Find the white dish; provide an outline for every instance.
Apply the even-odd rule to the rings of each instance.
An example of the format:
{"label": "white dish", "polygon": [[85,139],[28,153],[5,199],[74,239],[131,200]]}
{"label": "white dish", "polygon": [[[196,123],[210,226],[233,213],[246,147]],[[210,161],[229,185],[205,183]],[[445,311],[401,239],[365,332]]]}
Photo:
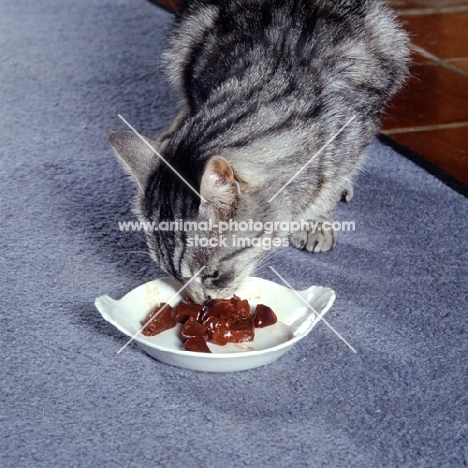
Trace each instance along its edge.
{"label": "white dish", "polygon": [[[255,338],[252,342],[222,346],[207,343],[212,353],[185,352],[180,335],[181,325],[153,337],[148,337],[138,334],[134,339],[143,350],[151,356],[164,363],[193,370],[213,372],[227,372],[245,370],[268,364],[275,361],[293,347],[295,343],[307,336],[332,305],[336,297],[334,291],[329,288],[318,286],[312,286],[303,291],[293,291],[281,285],[260,278],[250,277],[245,280],[236,292],[240,298],[248,300],[253,309],[260,303],[271,307],[279,319],[275,325],[255,330]],[[180,288],[180,284],[169,277],[149,282],[133,290],[118,301],[106,296],[102,296],[96,299],[95,304],[102,316],[127,336],[133,337],[141,327],[141,323],[160,302],[168,302],[172,307],[185,297],[183,292],[173,300],[169,301]],[[311,308],[320,315],[314,313]],[[305,300],[311,307],[306,305]]]}

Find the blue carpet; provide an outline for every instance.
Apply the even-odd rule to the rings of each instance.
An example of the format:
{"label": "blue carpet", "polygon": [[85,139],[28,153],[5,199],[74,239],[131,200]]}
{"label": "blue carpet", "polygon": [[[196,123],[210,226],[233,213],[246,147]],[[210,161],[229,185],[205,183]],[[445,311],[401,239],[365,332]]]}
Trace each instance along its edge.
{"label": "blue carpet", "polygon": [[[8,467],[84,467],[291,467],[468,466],[467,219],[468,201],[391,149],[375,141],[369,149],[367,163],[358,179],[353,203],[339,206],[338,219],[356,221],[356,231],[341,234],[334,252],[313,256],[288,247],[271,262],[298,290],[314,283],[334,288],[338,297],[327,318],[359,351],[355,355],[321,323],[309,337],[273,365],[233,374],[198,373],[160,364],[132,345],[119,355],[115,354],[127,339],[102,319],[92,304],[101,293],[118,298],[140,284],[163,275],[150,261],[140,235],[119,232],[117,221],[134,219],[129,204],[135,189],[118,165],[101,131],[125,128],[117,116],[119,112],[147,136],[164,127],[174,114],[176,99],[163,80],[158,61],[173,20],[170,14],[142,0],[3,0],[0,4],[1,207],[0,240],[1,360],[0,465]],[[266,266],[258,275],[275,281],[274,275]]]}

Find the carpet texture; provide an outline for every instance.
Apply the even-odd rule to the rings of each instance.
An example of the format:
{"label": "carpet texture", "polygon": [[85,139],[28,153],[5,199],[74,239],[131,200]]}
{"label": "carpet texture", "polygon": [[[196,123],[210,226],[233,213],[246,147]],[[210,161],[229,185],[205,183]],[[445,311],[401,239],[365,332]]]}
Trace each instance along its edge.
{"label": "carpet texture", "polygon": [[[358,178],[353,203],[339,206],[338,219],[356,222],[356,232],[341,233],[335,251],[314,256],[287,247],[270,262],[298,290],[317,283],[335,289],[338,297],[327,318],[359,351],[355,355],[322,324],[275,364],[253,370],[229,374],[200,373],[163,365],[132,345],[119,355],[115,354],[127,339],[102,319],[92,303],[102,293],[118,298],[140,284],[163,275],[148,257],[141,235],[119,232],[117,221],[134,220],[129,203],[135,188],[119,167],[102,133],[104,129],[124,129],[119,112],[144,134],[151,135],[168,124],[176,109],[176,98],[169,90],[159,70],[159,57],[174,19],[170,14],[142,0],[3,0],[0,4],[1,207],[0,224],[1,364],[0,465],[8,467],[115,467],[291,467],[468,466],[467,200],[377,140],[369,148],[366,166]],[[273,273],[265,267],[257,275],[275,281]]]}

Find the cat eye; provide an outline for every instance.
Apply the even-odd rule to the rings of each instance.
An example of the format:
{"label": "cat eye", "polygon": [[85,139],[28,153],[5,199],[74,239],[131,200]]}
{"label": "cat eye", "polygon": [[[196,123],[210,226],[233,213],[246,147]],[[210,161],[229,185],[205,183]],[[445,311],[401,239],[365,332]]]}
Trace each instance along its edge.
{"label": "cat eye", "polygon": [[219,278],[219,271],[217,270],[213,272],[205,275],[204,277],[207,278],[215,279]]}

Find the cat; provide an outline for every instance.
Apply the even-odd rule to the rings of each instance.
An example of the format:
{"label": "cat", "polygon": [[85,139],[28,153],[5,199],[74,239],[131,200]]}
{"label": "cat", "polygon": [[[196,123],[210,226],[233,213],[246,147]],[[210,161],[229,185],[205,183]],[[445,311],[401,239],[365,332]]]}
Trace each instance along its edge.
{"label": "cat", "polygon": [[[379,129],[385,105],[404,83],[408,74],[408,39],[392,11],[379,0],[190,0],[183,2],[176,17],[173,33],[163,58],[169,79],[181,97],[180,111],[169,129],[154,139],[142,139],[130,131],[108,132],[107,137],[119,160],[135,179],[139,192],[136,209],[140,220],[154,222],[212,222],[213,231],[161,230],[146,233],[150,255],[165,272],[184,283],[193,299],[200,303],[211,297],[230,297],[242,281],[249,276],[266,251],[262,243],[266,238],[289,239],[293,246],[314,253],[328,251],[336,245],[336,231],[320,229],[321,224],[331,221],[337,203],[344,193],[348,202],[352,196],[352,177],[361,163],[364,151]],[[274,233],[259,229],[222,231],[217,227],[221,222],[246,223],[250,220],[263,223],[276,222]],[[314,220],[319,229],[302,228],[293,232],[280,228],[278,221]],[[193,240],[209,235],[213,245],[203,246]],[[150,147],[157,149],[164,162]],[[244,242],[235,243],[241,235]]]}

